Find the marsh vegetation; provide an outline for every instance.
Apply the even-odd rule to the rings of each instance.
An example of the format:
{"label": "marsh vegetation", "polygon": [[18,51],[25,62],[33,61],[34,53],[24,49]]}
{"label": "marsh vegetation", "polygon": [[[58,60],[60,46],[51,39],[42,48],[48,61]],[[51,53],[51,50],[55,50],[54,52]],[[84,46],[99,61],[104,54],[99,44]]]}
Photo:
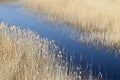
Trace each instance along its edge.
{"label": "marsh vegetation", "polygon": [[[41,34],[34,30],[32,30],[34,26],[32,25],[32,21],[29,22],[28,17],[24,16],[21,17],[26,20],[21,21],[21,24],[30,24],[30,29],[25,29],[19,24],[20,27],[12,26],[10,28],[10,26],[0,22],[0,75],[0,79],[3,80],[104,80],[102,79],[106,77],[105,75],[102,75],[103,69],[99,70],[101,72],[93,74],[95,73],[92,70],[92,66],[90,69],[89,62],[87,58],[88,63],[87,66],[83,60],[83,62],[87,67],[87,69],[80,64],[76,62],[82,57],[77,58],[77,60],[74,64],[74,60],[69,59],[70,57],[74,57],[75,56],[70,56],[71,53],[65,53],[63,50],[63,52],[59,50],[59,46],[55,45],[60,41],[54,43],[54,40],[56,36],[52,36],[53,40],[49,39],[45,36],[44,38],[40,36]],[[28,0],[0,0],[0,3],[3,3],[8,2],[7,7],[10,7],[8,3],[14,1],[18,2],[14,4],[20,3],[20,7],[27,9],[34,13],[34,12],[39,14],[39,12],[44,14],[47,18],[50,21],[54,23],[55,22],[60,22],[60,24],[64,24],[76,29],[80,32],[80,36],[79,39],[82,42],[95,44],[101,44],[106,47],[111,47],[115,49],[119,49],[120,47],[120,14],[120,7],[119,5],[120,1],[118,0],[64,0],[34,0],[36,1]],[[17,26],[19,22],[20,21],[18,15],[20,12],[15,12],[15,14],[18,13],[17,15],[14,15],[14,13],[12,13],[12,17],[16,17],[17,16],[18,18],[12,18],[18,21]],[[113,76],[107,76],[108,80],[109,79],[111,78],[114,79],[119,79],[119,76],[114,75],[114,72],[109,75],[113,74]],[[115,67],[114,71],[119,74],[119,68],[115,66],[120,65],[116,63],[114,67]],[[13,7],[7,9],[2,7],[2,9],[5,9],[5,11],[9,11],[9,9],[11,13]],[[110,60],[104,62],[113,62],[114,62],[114,58]],[[93,54],[86,54],[87,56],[92,55],[93,57]],[[37,29],[41,29],[42,31],[42,27],[38,28],[34,27]],[[37,27],[38,27],[42,26],[37,24],[36,23]],[[3,12],[0,16],[1,16],[6,13]],[[68,41],[69,44],[75,44]],[[52,33],[48,31],[50,30],[45,30],[49,33]],[[81,55],[81,50],[78,50],[79,52]],[[2,17],[4,22],[5,17]],[[53,34],[57,33],[57,31],[56,30]],[[111,64],[107,63],[108,67]],[[64,54],[67,55],[67,54],[69,55],[68,56],[64,56]],[[51,27],[51,23],[50,25],[46,25],[48,26]],[[76,50],[81,48],[81,47],[78,48],[74,50]],[[61,39],[61,37],[57,39],[63,40]],[[80,65],[76,67],[76,64]],[[24,23],[27,22],[27,19],[29,23]],[[98,67],[97,65],[93,68]],[[67,50],[69,50],[73,48],[73,47],[69,49]],[[86,51],[88,51],[84,49],[87,49],[82,48]],[[10,20],[12,20],[10,16]],[[56,27],[52,27],[52,29],[54,28]],[[101,57],[97,57],[95,58],[99,58]],[[99,59],[97,59],[98,61],[99,63]],[[102,61],[107,59],[103,59]],[[108,73],[110,68],[108,69]],[[34,21],[33,24],[35,24]],[[106,57],[105,54],[104,57]],[[29,12],[28,15],[30,14]],[[46,29],[49,27],[45,28]],[[65,40],[64,38],[63,41]],[[81,44],[78,45],[80,46]],[[75,54],[78,55],[77,53]],[[118,69],[117,71],[115,70]],[[116,78],[113,77],[115,76]]]}
{"label": "marsh vegetation", "polygon": [[88,38],[83,38],[87,41],[94,43],[96,42],[104,45],[105,46],[109,46],[115,48],[119,48],[120,46],[120,4],[119,6],[120,1],[118,0],[83,0],[48,0],[38,0],[34,1],[28,0],[21,0],[19,1],[23,4],[22,5],[26,6],[30,9],[36,12],[42,11],[43,13],[48,15],[49,16],[51,20],[64,20],[65,23],[69,24],[74,26],[81,31],[85,32],[85,33]]}
{"label": "marsh vegetation", "polygon": [[43,39],[30,30],[23,30],[14,26],[13,26],[9,28],[4,24],[2,23],[0,26],[0,62],[0,79],[3,80],[62,80],[60,79],[64,80],[68,79],[70,80],[69,76],[65,73],[68,72],[65,70],[64,72],[62,69],[62,65],[57,64],[60,63],[56,61],[55,58],[56,47],[52,41],[48,41],[47,39]]}
{"label": "marsh vegetation", "polygon": [[95,77],[92,76],[92,72],[91,71],[85,75],[81,74],[83,73],[82,68],[78,68],[74,70],[76,71],[69,71],[75,66],[71,66],[71,69],[69,69],[67,61],[62,61],[62,52],[57,50],[57,46],[54,43],[54,41],[49,41],[46,39],[39,38],[41,37],[30,30],[22,29],[14,26],[9,27],[3,23],[1,23],[0,26],[0,65],[0,79],[3,80],[86,80],[84,79],[91,80],[98,80],[102,78],[101,76]]}

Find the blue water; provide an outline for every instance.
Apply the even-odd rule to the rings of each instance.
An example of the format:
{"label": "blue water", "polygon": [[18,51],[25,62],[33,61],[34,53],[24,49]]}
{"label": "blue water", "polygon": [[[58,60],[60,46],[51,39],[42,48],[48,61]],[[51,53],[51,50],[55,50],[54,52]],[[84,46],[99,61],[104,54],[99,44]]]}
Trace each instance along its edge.
{"label": "blue water", "polygon": [[[43,14],[38,14],[34,15],[29,11],[25,11],[25,9],[20,7],[18,4],[14,3],[10,3],[6,4],[0,4],[0,23],[3,22],[9,25],[9,26],[13,25],[28,29],[28,28],[32,30],[38,34],[43,38],[47,38],[50,40],[54,40],[56,45],[58,46],[60,50],[64,50],[69,56],[73,55],[73,54],[70,53],[74,53],[74,59],[73,58],[74,66],[76,67],[81,65],[84,71],[87,67],[88,64],[92,70],[94,75],[98,74],[100,72],[104,75],[102,76],[108,80],[120,80],[120,59],[119,55],[118,57],[115,56],[115,52],[111,50],[107,51],[108,50],[101,46],[99,46],[97,47],[92,45],[88,46],[88,44],[78,42],[77,40],[74,40],[70,37],[72,33],[76,31],[77,32],[75,29],[64,24],[54,24],[49,22],[45,20],[45,16],[41,15]],[[76,36],[75,34],[74,36]]]}

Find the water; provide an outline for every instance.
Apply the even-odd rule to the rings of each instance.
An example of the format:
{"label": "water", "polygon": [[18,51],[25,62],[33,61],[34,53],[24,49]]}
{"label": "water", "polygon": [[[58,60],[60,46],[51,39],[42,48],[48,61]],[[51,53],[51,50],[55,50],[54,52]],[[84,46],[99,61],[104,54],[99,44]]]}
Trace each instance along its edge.
{"label": "water", "polygon": [[[10,26],[12,25],[19,26],[19,27],[28,29],[28,28],[39,34],[43,38],[47,38],[50,40],[54,40],[56,45],[58,46],[60,50],[63,50],[68,53],[68,56],[73,55],[73,54],[70,53],[74,53],[74,59],[73,58],[74,66],[76,67],[81,65],[84,70],[87,69],[87,64],[92,70],[94,75],[96,75],[100,72],[104,75],[102,76],[108,80],[120,80],[120,58],[115,56],[114,51],[111,51],[113,50],[107,52],[107,51],[108,50],[101,46],[98,46],[96,49],[96,46],[90,45],[90,47],[89,48],[88,44],[78,42],[77,40],[73,40],[70,36],[76,31],[75,29],[64,24],[54,24],[49,22],[45,20],[45,18],[42,14],[38,14],[35,16],[29,11],[23,11],[25,10],[18,5],[19,4],[13,3],[8,3],[6,4],[0,4],[0,23],[2,22],[6,23]],[[75,34],[74,36],[76,36]],[[32,14],[29,14],[30,13]]]}

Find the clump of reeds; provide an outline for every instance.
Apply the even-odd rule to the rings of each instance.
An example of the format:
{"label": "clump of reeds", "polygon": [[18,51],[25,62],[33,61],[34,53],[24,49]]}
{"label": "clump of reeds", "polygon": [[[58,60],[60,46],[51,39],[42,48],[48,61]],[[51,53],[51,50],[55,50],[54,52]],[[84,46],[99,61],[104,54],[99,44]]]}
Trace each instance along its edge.
{"label": "clump of reeds", "polygon": [[[57,66],[58,64],[56,63],[59,63],[55,60],[55,56],[56,48],[57,48],[53,43],[53,41],[48,41],[47,39],[43,39],[30,30],[21,29],[14,26],[10,27],[10,28],[5,25],[2,23],[0,26],[0,79],[3,80],[63,80],[67,79],[68,76],[63,72],[60,66]],[[59,68],[60,67],[60,70]]]}
{"label": "clump of reeds", "polygon": [[[73,71],[71,71],[70,67],[67,66],[71,64],[68,64],[67,60],[63,61],[62,58],[62,52],[57,50],[59,49],[57,47],[54,43],[54,41],[49,41],[46,39],[40,38],[39,35],[35,34],[33,31],[19,28],[14,26],[8,27],[3,23],[1,23],[0,26],[0,79],[3,80],[87,80],[98,80],[102,78],[103,77],[93,77],[92,72],[92,71],[85,72],[87,73],[85,74],[84,75],[81,66],[79,69],[79,67]],[[75,66],[71,66],[72,69]],[[71,62],[72,64],[72,61]]]}
{"label": "clump of reeds", "polygon": [[54,16],[52,17],[57,18],[60,20],[62,19],[63,20],[67,23],[75,26],[80,30],[85,31],[85,33],[92,35],[87,37],[90,38],[85,41],[89,41],[89,40],[93,42],[98,40],[98,42],[103,44],[103,42],[105,46],[119,47],[120,43],[120,4],[119,6],[120,1],[118,0],[83,0],[48,0],[38,0],[34,1],[28,0],[20,0],[20,2],[24,5],[29,7],[30,9],[39,12],[37,11],[41,11],[46,14],[50,16]]}

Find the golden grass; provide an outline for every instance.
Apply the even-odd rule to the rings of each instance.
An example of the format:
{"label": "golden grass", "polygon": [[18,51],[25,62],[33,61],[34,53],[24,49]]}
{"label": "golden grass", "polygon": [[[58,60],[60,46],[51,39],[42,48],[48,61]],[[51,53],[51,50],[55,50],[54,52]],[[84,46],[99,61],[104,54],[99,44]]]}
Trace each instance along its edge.
{"label": "golden grass", "polygon": [[0,3],[7,3],[5,2],[9,3],[7,2],[19,1],[17,0],[0,0]]}
{"label": "golden grass", "polygon": [[[54,16],[55,19],[56,17],[60,20],[64,20],[66,23],[71,24],[78,28],[80,30],[84,31],[88,34],[91,34],[87,37],[89,38],[87,41],[94,42],[96,40],[100,43],[104,44],[106,46],[119,47],[120,45],[120,4],[120,0],[34,0],[36,1],[28,0],[20,0],[20,4],[21,3],[26,6],[27,6],[31,9],[35,11],[41,11],[46,14],[52,16]],[[90,39],[90,37],[91,35],[92,37],[92,39]]]}
{"label": "golden grass", "polygon": [[[65,80],[69,77],[65,74],[67,73],[63,73],[61,68],[63,67],[59,66],[59,68],[55,67],[57,66],[57,61],[53,60],[55,59],[54,55],[55,51],[55,46],[51,46],[54,45],[53,42],[50,42],[46,39],[41,39],[38,35],[34,34],[31,30],[22,30],[19,28],[15,28],[17,27],[13,26],[10,28],[3,24],[1,24],[0,27],[0,80]],[[50,47],[54,47],[53,50],[49,50]],[[56,65],[55,63],[56,61]]]}
{"label": "golden grass", "polygon": [[[87,72],[87,75],[83,75],[82,73],[82,69],[78,68],[77,68],[73,74],[72,71],[68,70],[68,63],[66,62],[63,63],[62,59],[62,55],[60,51],[58,53],[57,47],[54,43],[53,41],[48,41],[47,39],[43,39],[30,30],[22,29],[15,27],[16,26],[8,27],[3,23],[1,23],[0,26],[0,80],[87,80],[98,80],[102,78],[98,77],[93,77],[91,72]],[[55,55],[56,53],[57,55],[57,56]]]}

